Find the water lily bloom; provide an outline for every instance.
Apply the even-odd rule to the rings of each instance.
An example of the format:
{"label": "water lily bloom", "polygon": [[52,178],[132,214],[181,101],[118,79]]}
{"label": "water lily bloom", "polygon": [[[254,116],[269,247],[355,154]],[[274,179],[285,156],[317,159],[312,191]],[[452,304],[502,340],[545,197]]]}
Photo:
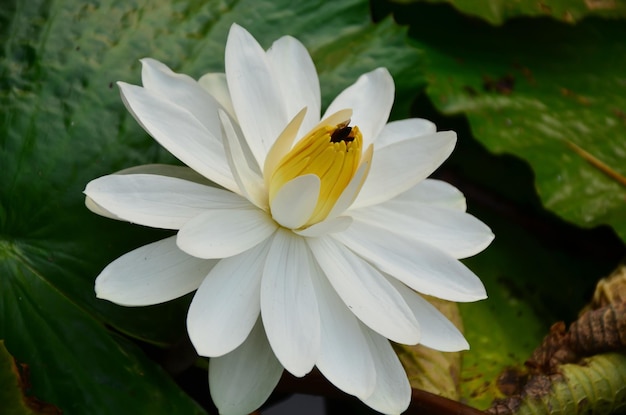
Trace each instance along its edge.
{"label": "water lily bloom", "polygon": [[150,135],[188,167],[155,165],[141,166],[93,180],[85,189],[87,207],[98,214],[151,227],[176,230],[176,235],[132,251],[109,264],[96,279],[96,296],[130,307],[162,303],[196,290],[186,319],[190,339],[200,355],[209,357],[209,383],[213,399],[222,414],[245,414],[258,408],[272,392],[284,369],[299,378],[316,367],[333,384],[382,413],[401,413],[410,402],[410,383],[389,341],[423,345],[446,352],[469,348],[462,334],[417,292],[453,301],[475,301],[486,297],[482,282],[458,260],[481,252],[491,241],[494,235],[482,222],[467,213],[463,195],[450,184],[427,178],[450,154],[456,142],[455,132],[438,132],[431,122],[417,118],[387,123],[394,97],[394,80],[383,67],[365,74],[336,97],[321,117],[320,87],[314,64],[304,46],[291,36],[281,37],[266,52],[243,27],[232,25],[225,49],[225,74],[208,74],[197,81],[151,59],[142,60],[142,87],[119,82],[123,102],[137,121]]}

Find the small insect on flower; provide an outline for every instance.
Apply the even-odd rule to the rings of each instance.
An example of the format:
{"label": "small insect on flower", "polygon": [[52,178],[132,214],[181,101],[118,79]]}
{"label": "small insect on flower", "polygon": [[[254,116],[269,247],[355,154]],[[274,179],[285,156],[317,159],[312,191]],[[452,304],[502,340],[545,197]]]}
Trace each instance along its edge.
{"label": "small insect on flower", "polygon": [[475,301],[487,297],[482,282],[458,260],[485,250],[494,237],[488,227],[466,212],[465,197],[450,184],[426,178],[451,154],[457,138],[453,131],[437,132],[433,123],[419,118],[388,122],[395,92],[393,79],[387,70],[380,67],[359,77],[321,113],[320,83],[312,60],[302,43],[289,36],[278,39],[266,52],[242,26],[232,25],[225,48],[225,74],[210,73],[196,81],[153,59],[142,59],[142,87],[119,82],[122,100],[138,123],[155,139],[188,167],[139,166],[130,174],[114,174],[93,180],[86,186],[87,206],[96,213],[146,226],[176,230],[176,235],[134,250],[109,264],[96,279],[96,296],[124,305],[139,306],[162,303],[196,290],[186,319],[190,339],[200,355],[210,357],[209,380],[212,398],[222,414],[245,414],[257,409],[268,397],[285,369],[298,378],[316,368],[336,386],[383,413],[400,413],[407,408],[412,394],[408,379],[389,341],[423,345],[446,352],[469,348],[461,332],[417,292],[453,301]]}
{"label": "small insect on flower", "polygon": [[354,139],[354,135],[351,135],[352,129],[351,127],[347,126],[347,123],[342,125],[338,125],[336,130],[331,134],[331,142],[337,143],[343,141],[348,142],[352,142]]}

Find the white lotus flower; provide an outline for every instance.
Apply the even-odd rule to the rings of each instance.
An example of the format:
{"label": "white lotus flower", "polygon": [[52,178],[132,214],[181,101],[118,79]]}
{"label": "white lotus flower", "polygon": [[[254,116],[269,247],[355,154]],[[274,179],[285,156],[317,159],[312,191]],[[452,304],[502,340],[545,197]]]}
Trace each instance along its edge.
{"label": "white lotus flower", "polygon": [[486,297],[481,281],[457,260],[481,252],[494,237],[486,225],[465,212],[465,200],[459,191],[442,181],[426,179],[450,154],[457,138],[454,132],[435,132],[434,124],[419,118],[387,123],[394,97],[394,81],[384,67],[363,75],[332,102],[320,120],[320,89],[313,62],[301,43],[289,36],[278,39],[267,52],[240,26],[232,25],[226,46],[226,74],[209,74],[196,81],[152,59],[142,59],[142,87],[119,82],[124,103],[141,126],[164,147],[191,168],[168,166],[143,166],[91,181],[86,188],[87,206],[98,214],[147,226],[177,230],[177,235],[137,249],[112,262],[96,279],[96,295],[122,305],[135,306],[163,303],[197,289],[187,316],[188,334],[200,355],[210,357],[209,376],[212,397],[222,414],[245,414],[259,407],[271,393],[284,369],[299,377],[317,367],[334,385],[383,413],[400,413],[408,407],[411,389],[404,371],[389,342],[424,345],[438,350],[453,351],[469,348],[462,334],[417,292],[453,301],[475,301]]}

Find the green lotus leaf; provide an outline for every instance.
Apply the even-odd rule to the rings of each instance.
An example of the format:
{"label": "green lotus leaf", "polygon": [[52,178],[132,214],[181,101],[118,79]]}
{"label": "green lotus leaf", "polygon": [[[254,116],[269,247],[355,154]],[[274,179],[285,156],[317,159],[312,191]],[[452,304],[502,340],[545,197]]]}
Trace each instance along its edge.
{"label": "green lotus leaf", "polygon": [[544,206],[566,220],[583,227],[593,227],[604,224],[611,225],[622,239],[626,240],[626,116],[626,27],[621,22],[589,18],[574,27],[547,20],[515,20],[498,29],[447,10],[415,7],[398,11],[397,16],[411,15],[411,36],[428,58],[427,78],[429,83],[427,93],[439,110],[446,114],[463,114],[468,118],[474,137],[493,153],[509,153],[526,160],[534,171],[537,190]]}
{"label": "green lotus leaf", "polygon": [[626,2],[619,0],[587,0],[583,1],[559,0],[544,1],[530,0],[486,0],[482,1],[468,0],[391,0],[402,4],[419,2],[440,3],[449,4],[461,12],[470,15],[479,17],[493,24],[498,25],[509,19],[522,16],[543,17],[548,17],[568,23],[576,23],[588,16],[601,16],[607,18],[626,18]]}

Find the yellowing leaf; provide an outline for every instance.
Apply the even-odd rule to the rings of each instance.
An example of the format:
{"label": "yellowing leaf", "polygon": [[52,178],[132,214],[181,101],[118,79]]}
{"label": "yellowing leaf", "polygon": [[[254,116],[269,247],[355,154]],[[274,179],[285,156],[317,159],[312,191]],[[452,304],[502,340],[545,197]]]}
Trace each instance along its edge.
{"label": "yellowing leaf", "polygon": [[[454,400],[459,399],[459,388],[461,361],[461,353],[442,352],[419,345],[414,346],[400,345],[394,345],[399,357],[407,373],[412,388],[419,389]],[[428,300],[434,305],[460,329],[462,330],[461,318],[456,304],[430,297]]]}
{"label": "yellowing leaf", "polygon": [[60,409],[51,404],[43,402],[33,396],[28,396],[24,393],[30,386],[29,372],[27,365],[21,365],[19,368],[14,358],[5,347],[4,340],[0,340],[0,407],[2,413],[14,415],[34,415],[38,414],[51,415],[58,415],[62,413]]}

